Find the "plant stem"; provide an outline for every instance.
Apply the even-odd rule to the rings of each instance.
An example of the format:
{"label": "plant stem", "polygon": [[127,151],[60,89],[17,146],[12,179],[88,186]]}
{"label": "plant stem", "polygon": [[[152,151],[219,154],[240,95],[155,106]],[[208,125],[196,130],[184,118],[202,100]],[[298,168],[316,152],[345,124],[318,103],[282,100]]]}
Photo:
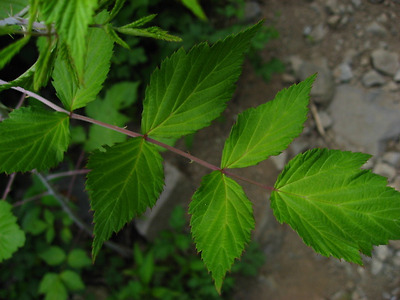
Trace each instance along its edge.
{"label": "plant stem", "polygon": [[[71,117],[69,118],[83,121],[101,126],[121,133],[131,137],[143,137],[147,141],[153,144],[157,145],[197,163],[205,167],[214,171],[220,171],[226,175],[258,186],[266,190],[271,191],[276,190],[274,188],[230,172],[201,159],[181,150],[161,142],[153,139],[145,135],[138,133],[113,125],[100,121],[81,115],[70,112],[58,106],[46,99],[40,96],[35,93],[28,91],[20,87],[12,87],[12,89],[19,91],[26,94],[31,97],[36,99],[55,110],[61,112],[68,114]],[[9,83],[0,79],[0,85]]]}
{"label": "plant stem", "polygon": [[80,170],[75,170],[63,172],[51,174],[47,176],[46,177],[47,181],[48,179],[49,181],[54,179],[63,177],[74,176],[82,174],[86,174],[90,171],[86,169],[78,169]]}
{"label": "plant stem", "polygon": [[5,189],[1,199],[0,200],[6,200],[6,199],[8,195],[11,190],[11,187],[16,175],[16,173],[12,173],[10,176],[9,181],[8,179],[7,185]]}

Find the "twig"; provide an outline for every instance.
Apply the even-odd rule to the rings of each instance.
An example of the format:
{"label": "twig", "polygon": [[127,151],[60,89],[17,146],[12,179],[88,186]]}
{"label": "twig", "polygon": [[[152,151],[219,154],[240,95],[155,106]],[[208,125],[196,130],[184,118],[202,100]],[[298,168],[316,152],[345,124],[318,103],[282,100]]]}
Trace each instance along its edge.
{"label": "twig", "polygon": [[314,120],[315,120],[317,129],[320,135],[324,138],[326,137],[326,133],[321,121],[321,119],[320,119],[316,105],[315,106],[314,102],[310,102],[310,107]]}
{"label": "twig", "polygon": [[37,200],[45,196],[49,195],[49,192],[47,191],[40,193],[36,195],[20,201],[13,203],[13,207],[17,207],[27,203],[33,201]]}
{"label": "twig", "polygon": [[51,174],[46,176],[46,179],[50,181],[55,179],[65,177],[74,176],[82,174],[86,174],[89,173],[90,170],[86,169],[78,169],[80,170],[75,170],[63,172]]}
{"label": "twig", "polygon": [[[41,181],[48,191],[49,195],[53,196],[58,202],[62,208],[73,221],[76,225],[86,233],[91,236],[93,236],[93,233],[91,229],[75,215],[63,199],[64,197],[57,193],[51,185],[41,173],[34,171],[34,173]],[[109,241],[103,243],[111,249],[117,252],[121,255],[125,257],[131,257],[131,250]]]}
{"label": "twig", "polygon": [[11,190],[11,187],[16,175],[16,173],[12,173],[10,176],[9,181],[8,179],[7,185],[2,196],[1,200],[6,200],[6,199],[8,195]]}
{"label": "twig", "polygon": [[[70,181],[69,188],[68,186],[67,198],[70,198],[72,193],[73,188],[77,174],[75,173],[72,177]],[[77,162],[75,166],[75,169],[81,168],[80,167],[84,157],[84,153],[86,153],[82,150],[80,154]]]}

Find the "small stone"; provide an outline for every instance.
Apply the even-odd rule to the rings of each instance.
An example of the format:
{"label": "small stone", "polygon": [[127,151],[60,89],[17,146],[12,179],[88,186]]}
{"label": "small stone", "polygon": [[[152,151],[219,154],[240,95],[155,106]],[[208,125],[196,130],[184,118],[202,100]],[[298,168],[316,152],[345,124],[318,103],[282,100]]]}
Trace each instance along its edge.
{"label": "small stone", "polygon": [[400,251],[396,252],[396,254],[393,258],[393,265],[397,267],[400,267]]}
{"label": "small stone", "polygon": [[372,22],[366,26],[366,31],[371,34],[374,35],[378,36],[383,37],[387,35],[387,31],[384,26],[383,26],[375,21]]}
{"label": "small stone", "polygon": [[390,182],[396,175],[396,169],[392,166],[386,163],[381,162],[377,162],[377,163],[373,169],[373,172],[380,175],[388,178]]}
{"label": "small stone", "polygon": [[[400,176],[395,177],[394,180],[388,185],[400,192]],[[399,248],[400,250],[400,246],[399,244]]]}
{"label": "small stone", "polygon": [[387,163],[395,167],[400,167],[400,154],[399,152],[389,151],[391,152],[387,152],[383,155],[382,160]]}
{"label": "small stone", "polygon": [[357,8],[361,6],[362,2],[362,0],[351,0],[352,3],[355,8]]}
{"label": "small stone", "polygon": [[383,262],[377,259],[373,259],[371,265],[371,273],[374,275],[376,275],[380,273],[383,269]]}
{"label": "small stone", "polygon": [[394,76],[394,78],[393,78],[395,82],[400,83],[400,69],[399,69]]}
{"label": "small stone", "polygon": [[295,55],[289,57],[289,62],[290,66],[294,73],[295,74],[299,74],[301,68],[304,62],[299,56]]}
{"label": "small stone", "polygon": [[362,78],[362,82],[364,86],[369,87],[376,86],[380,86],[384,84],[385,82],[385,81],[384,77],[374,70],[371,70],[365,74],[364,75]]}
{"label": "small stone", "polygon": [[349,64],[345,63],[342,63],[335,69],[333,73],[338,82],[343,83],[349,82],[352,78],[353,77],[352,70]]}
{"label": "small stone", "polygon": [[336,28],[340,21],[341,17],[338,15],[333,15],[329,17],[327,21],[328,25],[333,28]]}
{"label": "small stone", "polygon": [[292,75],[287,73],[283,73],[285,74],[282,74],[282,80],[284,83],[288,83],[291,84],[296,82],[296,78]]}
{"label": "small stone", "polygon": [[374,251],[376,258],[377,258],[382,261],[385,261],[391,254],[391,252],[388,246],[386,245],[381,245],[377,247],[376,247]]}
{"label": "small stone", "polygon": [[320,122],[321,120],[321,125],[326,129],[332,126],[333,122],[332,118],[331,118],[327,112],[323,111],[322,111],[317,114],[319,114]]}
{"label": "small stone", "polygon": [[281,171],[284,168],[287,161],[287,157],[288,157],[287,151],[285,151],[283,152],[277,156],[271,156],[270,158],[275,165],[276,166],[277,170]]}
{"label": "small stone", "polygon": [[327,33],[327,29],[325,28],[324,24],[321,23],[319,24],[313,28],[309,35],[311,38],[313,42],[318,42],[323,40]]}
{"label": "small stone", "polygon": [[397,53],[386,51],[388,50],[379,49],[374,51],[373,51],[371,55],[372,63],[375,69],[385,74],[390,76],[394,76],[398,70],[399,66],[399,61]]}
{"label": "small stone", "polygon": [[312,27],[308,25],[309,26],[305,26],[303,29],[303,35],[308,36],[310,35],[312,31]]}
{"label": "small stone", "polygon": [[400,256],[400,240],[393,240],[389,241],[389,243],[390,247],[396,250],[399,250],[396,253],[396,255]]}
{"label": "small stone", "polygon": [[387,15],[384,13],[382,13],[377,19],[378,22],[383,23],[387,23],[388,19]]}
{"label": "small stone", "polygon": [[399,86],[395,82],[391,81],[387,83],[383,88],[384,91],[391,92],[395,92],[399,90]]}
{"label": "small stone", "polygon": [[328,13],[333,14],[338,14],[340,13],[340,9],[337,0],[327,0],[325,5],[328,12]]}

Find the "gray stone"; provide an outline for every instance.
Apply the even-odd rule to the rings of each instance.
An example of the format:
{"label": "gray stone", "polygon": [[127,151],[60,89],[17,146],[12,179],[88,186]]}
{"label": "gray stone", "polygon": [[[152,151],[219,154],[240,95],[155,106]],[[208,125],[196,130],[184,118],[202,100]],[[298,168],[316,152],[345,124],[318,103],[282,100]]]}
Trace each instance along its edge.
{"label": "gray stone", "polygon": [[333,28],[336,28],[340,21],[341,17],[338,15],[333,15],[329,17],[327,21],[328,25]]}
{"label": "gray stone", "polygon": [[384,77],[374,70],[371,70],[365,74],[364,75],[362,78],[362,82],[364,86],[368,87],[379,86],[383,85],[385,82],[385,81]]}
{"label": "gray stone", "polygon": [[400,68],[396,73],[393,79],[394,79],[395,82],[400,83]]}
{"label": "gray stone", "polygon": [[390,186],[400,192],[400,176],[396,176],[394,179],[389,185]]}
{"label": "gray stone", "polygon": [[362,2],[362,0],[351,0],[352,3],[355,8],[359,8],[361,6]]}
{"label": "gray stone", "polygon": [[325,5],[327,10],[329,14],[338,14],[340,13],[340,9],[337,0],[327,0]]}
{"label": "gray stone", "polygon": [[382,162],[378,162],[375,166],[373,170],[374,173],[381,175],[388,178],[389,182],[390,181],[395,177],[396,173],[396,171],[394,167],[388,164]]}
{"label": "gray stone", "polygon": [[391,152],[387,152],[383,155],[382,160],[387,163],[395,167],[400,167],[400,154],[399,152],[389,151]]}
{"label": "gray stone", "polygon": [[334,91],[334,81],[332,73],[327,64],[326,60],[322,58],[322,60],[314,62],[310,62],[304,61],[299,70],[298,76],[297,77],[301,80],[303,80],[315,73],[318,73],[318,75],[311,91],[311,95],[317,103],[323,104],[327,104],[331,101]]}
{"label": "gray stone", "polygon": [[391,81],[387,83],[383,88],[384,91],[391,92],[395,92],[399,90],[400,89],[399,85],[392,81]]}
{"label": "gray stone", "polygon": [[391,257],[391,251],[387,245],[381,245],[377,247],[376,247],[374,251],[376,258],[377,258],[382,261],[385,261],[390,255]]}
{"label": "gray stone", "polygon": [[272,156],[269,158],[275,165],[277,169],[277,170],[281,171],[284,168],[287,161],[288,155],[287,151],[283,151],[282,153],[277,156]]}
{"label": "gray stone", "polygon": [[326,35],[328,31],[326,27],[325,27],[323,23],[320,23],[312,29],[312,30],[309,34],[310,37],[313,42],[319,42],[323,40]]}
{"label": "gray stone", "polygon": [[375,21],[374,21],[370,23],[366,26],[366,31],[371,34],[377,36],[381,37],[385,37],[387,34],[388,33],[385,27],[384,26],[380,24]]}
{"label": "gray stone", "polygon": [[332,126],[333,122],[332,118],[331,118],[327,112],[323,111],[321,111],[320,113],[319,111],[319,116],[321,123],[322,127],[326,129]]}
{"label": "gray stone", "polygon": [[399,66],[399,61],[397,53],[387,51],[382,49],[379,49],[372,52],[371,56],[373,67],[377,70],[385,74],[390,76],[394,76],[398,70]]}
{"label": "gray stone", "polygon": [[384,146],[384,142],[388,139],[400,136],[400,106],[395,95],[374,89],[368,92],[358,88],[347,85],[339,85],[336,90],[334,97],[328,111],[333,120],[333,125],[331,129],[342,145],[349,150],[362,151],[370,153],[374,155],[381,153]]}
{"label": "gray stone", "polygon": [[352,78],[353,77],[352,70],[349,64],[345,63],[341,63],[337,68],[336,67],[333,73],[336,79],[339,83],[344,83],[349,82]]}
{"label": "gray stone", "polygon": [[371,263],[371,272],[373,275],[377,275],[378,274],[383,270],[383,266],[384,266],[383,262],[377,259],[373,259]]}

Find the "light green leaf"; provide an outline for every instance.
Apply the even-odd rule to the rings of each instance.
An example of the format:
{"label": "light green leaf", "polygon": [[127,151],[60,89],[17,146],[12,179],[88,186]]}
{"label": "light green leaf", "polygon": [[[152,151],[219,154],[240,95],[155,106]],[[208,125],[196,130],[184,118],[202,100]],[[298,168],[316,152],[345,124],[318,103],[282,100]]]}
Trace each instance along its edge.
{"label": "light green leaf", "polygon": [[120,27],[121,28],[135,28],[140,27],[146,24],[154,19],[157,15],[158,14],[153,14],[146,16],[139,19],[133,22]]}
{"label": "light green leaf", "polygon": [[12,81],[7,83],[8,84],[1,84],[0,87],[0,92],[9,88],[17,86],[21,87],[27,90],[33,90],[33,78],[36,68],[37,61],[35,64],[33,65],[27,70],[17,78]]}
{"label": "light green leaf", "polygon": [[57,246],[50,246],[43,251],[39,253],[39,257],[45,261],[48,265],[54,266],[59,265],[65,261],[66,257],[64,250]]}
{"label": "light green leaf", "polygon": [[24,107],[13,111],[9,114],[9,118],[0,123],[0,172],[8,172],[6,173],[31,171],[32,169],[45,170],[54,166],[62,160],[69,143],[69,118],[67,114],[58,112],[52,112],[42,109],[36,108]]}
{"label": "light green leaf", "polygon": [[56,50],[55,52],[56,43],[55,39],[40,37],[38,40],[39,57],[35,65],[35,69],[33,81],[33,86],[35,91],[39,90],[41,87],[46,85],[50,77],[54,64],[56,56]]}
{"label": "light green leaf", "polygon": [[150,136],[176,138],[189,134],[209,125],[211,121],[219,116],[226,106],[226,102],[232,97],[235,87],[235,83],[240,75],[244,52],[248,49],[250,40],[261,26],[260,23],[236,35],[232,35],[222,41],[217,42],[211,48],[206,42],[196,46],[187,54],[182,48],[163,62],[160,68],[153,73],[150,80],[150,84],[146,90],[146,94],[143,106],[142,123],[142,132]]}
{"label": "light green leaf", "polygon": [[103,27],[105,31],[112,40],[121,46],[127,49],[130,49],[129,45],[123,40],[118,35],[113,28],[114,27],[110,24],[107,24]]}
{"label": "light green leaf", "polygon": [[215,171],[203,178],[201,185],[194,195],[189,208],[189,213],[192,214],[191,220],[192,234],[198,251],[201,252],[201,256],[208,269],[212,274],[218,292],[220,292],[223,279],[226,273],[231,267],[235,259],[240,257],[244,249],[246,243],[250,242],[251,232],[254,227],[254,220],[251,202],[247,198],[241,186],[231,179],[218,171]]}
{"label": "light green leaf", "polygon": [[232,129],[229,138],[226,140],[221,161],[221,168],[239,168],[254,165],[266,159],[272,155],[277,155],[287,147],[303,130],[303,124],[307,119],[309,96],[312,84],[316,75],[313,75],[304,81],[287,89],[280,91],[273,100],[261,105],[256,108],[250,108],[238,116],[237,122]]}
{"label": "light green leaf", "polygon": [[92,170],[88,175],[87,186],[91,196],[91,206],[94,211],[94,237],[92,253],[94,260],[103,242],[109,238],[113,232],[117,232],[136,215],[143,213],[149,207],[153,207],[163,188],[164,180],[164,175],[162,165],[162,159],[154,145],[147,143],[143,138],[139,137],[130,139],[129,141],[106,148],[106,152],[96,152],[89,157],[88,168]]}
{"label": "light green leaf", "polygon": [[1,0],[0,3],[0,19],[4,19],[8,17],[12,16],[16,14],[29,5],[29,1],[27,0]]}
{"label": "light green leaf", "polygon": [[207,19],[207,18],[201,6],[198,2],[197,0],[181,0],[183,5],[187,7],[188,9],[192,11],[193,14],[197,16],[200,20],[206,21]]}
{"label": "light green leaf", "polygon": [[18,248],[23,246],[25,242],[25,233],[22,231],[17,223],[17,218],[11,213],[12,206],[4,200],[0,202],[0,262],[11,257],[13,253],[17,251]]}
{"label": "light green leaf", "polygon": [[90,102],[94,100],[101,89],[109,70],[113,46],[113,42],[104,31],[97,28],[91,28],[88,33],[87,40],[85,41],[87,44],[87,51],[84,53],[85,57],[85,66],[83,74],[83,85],[78,86],[78,84],[72,78],[66,61],[59,58],[56,61],[53,76],[53,85],[57,91],[57,95],[64,105],[66,109],[71,111],[85,106]]}
{"label": "light green leaf", "polygon": [[59,274],[61,279],[69,291],[77,291],[82,290],[86,287],[85,286],[80,275],[77,273],[71,270],[66,270]]}
{"label": "light green leaf", "polygon": [[[100,99],[89,104],[86,108],[86,114],[90,117],[100,121],[121,127],[125,126],[130,119],[125,115],[120,113],[119,110],[123,109],[137,101],[137,90],[139,83],[137,82],[122,82],[117,84],[116,84],[108,90],[103,101]],[[126,141],[126,135],[120,133],[97,125],[91,125],[89,132],[89,138],[85,144],[85,150],[90,151],[101,148],[101,146],[106,145],[111,146],[116,143]]]}
{"label": "light green leaf", "polygon": [[361,170],[360,167],[369,159],[371,155],[361,153],[343,152],[338,150],[314,149],[298,155],[289,162],[278,178],[271,196],[271,205],[278,221],[288,223],[303,239],[305,243],[324,256],[332,256],[352,262],[363,264],[359,252],[370,256],[373,245],[387,244],[389,239],[400,239],[400,193],[392,188],[388,187],[386,178],[372,173],[368,170]]}
{"label": "light green leaf", "polygon": [[61,40],[67,44],[70,54],[73,59],[79,78],[83,79],[87,63],[85,65],[86,56],[85,58],[86,48],[86,42],[88,29],[88,25],[92,22],[92,17],[97,5],[97,0],[60,0],[58,1],[48,0],[41,2],[41,11],[47,24],[54,22],[56,30]]}
{"label": "light green leaf", "polygon": [[126,1],[127,0],[116,0],[114,5],[111,11],[109,16],[105,22],[102,24],[106,24],[112,21],[114,18],[119,12],[123,7]]}
{"label": "light green leaf", "polygon": [[69,266],[71,266],[73,268],[79,269],[90,266],[92,264],[90,259],[84,250],[80,249],[73,249],[68,255],[67,259]]}
{"label": "light green leaf", "polygon": [[67,300],[68,296],[68,294],[66,288],[61,279],[59,275],[55,273],[47,272],[44,276],[41,281],[39,287],[39,293],[41,294],[45,294],[45,300]]}
{"label": "light green leaf", "polygon": [[9,45],[0,51],[0,69],[2,69],[13,57],[16,54],[20,51],[20,49],[26,45],[30,38],[30,36],[26,36]]}
{"label": "light green leaf", "polygon": [[182,40],[181,38],[170,34],[166,31],[158,27],[154,26],[146,28],[127,28],[119,27],[115,28],[115,30],[121,33],[129,35],[136,36],[147,37],[157,39],[173,42],[181,42]]}

